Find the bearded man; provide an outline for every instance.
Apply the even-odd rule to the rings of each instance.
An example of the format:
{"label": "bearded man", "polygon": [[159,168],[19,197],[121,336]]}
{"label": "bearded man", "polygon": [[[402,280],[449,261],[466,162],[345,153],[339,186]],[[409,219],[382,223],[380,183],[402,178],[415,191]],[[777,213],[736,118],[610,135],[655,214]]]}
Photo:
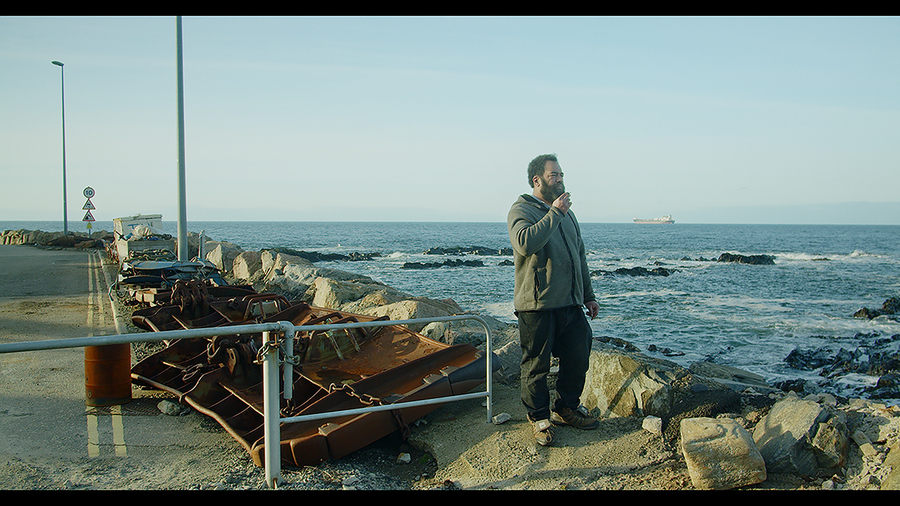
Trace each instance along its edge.
{"label": "bearded man", "polygon": [[[555,154],[537,156],[527,167],[532,194],[522,194],[511,207],[507,220],[509,236],[514,251],[515,279],[514,301],[523,356],[521,363],[521,398],[537,442],[542,445],[549,445],[553,442],[552,424],[571,426],[581,429],[596,429],[599,424],[579,403],[584,386],[592,338],[590,325],[582,307],[593,320],[600,310],[594,295],[579,225],[571,209],[572,202],[563,182],[564,175]],[[556,385],[556,398],[552,407],[547,381],[552,357],[560,359]]]}

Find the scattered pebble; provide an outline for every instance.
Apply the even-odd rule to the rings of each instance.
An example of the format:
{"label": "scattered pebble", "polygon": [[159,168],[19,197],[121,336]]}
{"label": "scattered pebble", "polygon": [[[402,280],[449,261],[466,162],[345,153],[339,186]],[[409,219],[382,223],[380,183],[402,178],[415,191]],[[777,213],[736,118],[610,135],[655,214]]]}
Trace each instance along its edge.
{"label": "scattered pebble", "polygon": [[177,403],[173,402],[169,400],[162,400],[157,404],[157,408],[163,413],[167,415],[173,416],[177,416],[182,414],[187,408]]}
{"label": "scattered pebble", "polygon": [[642,422],[642,428],[647,431],[656,434],[662,434],[663,430],[663,425],[662,420],[660,417],[649,415],[644,418]]}

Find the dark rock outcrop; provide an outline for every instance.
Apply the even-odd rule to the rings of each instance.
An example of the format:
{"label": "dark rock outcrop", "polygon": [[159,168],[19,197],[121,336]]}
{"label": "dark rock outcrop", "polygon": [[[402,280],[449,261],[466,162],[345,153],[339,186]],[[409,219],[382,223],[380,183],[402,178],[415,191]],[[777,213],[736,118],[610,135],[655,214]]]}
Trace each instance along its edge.
{"label": "dark rock outcrop", "polygon": [[892,297],[885,301],[880,309],[876,309],[862,308],[853,314],[854,317],[866,318],[871,319],[879,316],[900,314],[900,298]]}
{"label": "dark rock outcrop", "polygon": [[[887,338],[880,338],[875,334],[858,334],[853,337],[855,348],[848,346],[847,342],[811,349],[794,348],[785,359],[786,364],[795,369],[805,371],[819,370],[818,375],[826,379],[817,388],[827,388],[839,378],[848,374],[859,374],[878,378],[874,386],[865,387],[864,391],[852,392],[857,395],[864,395],[869,398],[896,398],[900,396],[900,333]],[[783,390],[803,392],[808,385],[803,380],[777,385]]]}
{"label": "dark rock outcrop", "polygon": [[638,267],[626,268],[619,268],[613,271],[597,270],[591,271],[591,276],[621,275],[636,276],[667,276],[679,271],[676,269],[668,269],[661,267],[657,267],[652,269],[648,269],[643,267],[637,266]]}
{"label": "dark rock outcrop", "polygon": [[377,252],[364,253],[360,252],[353,252],[347,255],[342,254],[328,253],[312,252],[279,247],[271,249],[276,253],[283,253],[303,258],[311,262],[328,261],[356,261],[369,260],[382,256]]}
{"label": "dark rock outcrop", "polygon": [[403,264],[400,268],[407,269],[422,269],[448,267],[480,267],[485,265],[481,260],[466,260],[450,259],[443,262],[408,262]]}
{"label": "dark rock outcrop", "polygon": [[768,255],[746,255],[727,253],[722,253],[717,260],[719,262],[723,262],[738,263],[756,265],[774,265],[774,256]]}

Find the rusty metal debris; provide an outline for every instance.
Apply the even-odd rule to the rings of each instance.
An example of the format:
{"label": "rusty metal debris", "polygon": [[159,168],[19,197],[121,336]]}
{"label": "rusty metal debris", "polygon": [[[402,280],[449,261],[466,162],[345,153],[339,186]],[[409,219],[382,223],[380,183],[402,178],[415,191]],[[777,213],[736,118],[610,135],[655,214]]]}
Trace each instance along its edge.
{"label": "rusty metal debris", "polygon": [[228,285],[216,267],[210,261],[176,261],[156,259],[124,261],[115,287],[127,289],[131,297],[136,301],[155,305],[168,304],[173,296],[177,298],[186,294],[173,294],[173,289],[178,281],[199,281],[193,285],[181,284],[181,293],[188,289],[209,291],[217,297],[230,296],[254,293],[253,287],[241,285]]}
{"label": "rusty metal debris", "polygon": [[[282,417],[291,417],[446,396],[470,392],[485,381],[484,354],[469,344],[451,345],[434,341],[401,325],[298,332],[294,340],[293,398],[280,400]],[[215,419],[249,452],[256,466],[263,466],[264,448],[262,369],[258,357],[262,343],[262,334],[174,340],[164,349],[138,362],[132,369],[132,382],[177,394],[179,401]],[[133,324],[150,331],[214,327],[262,322],[291,321],[295,326],[373,321],[375,317],[315,307],[274,294],[258,294],[249,287],[216,286],[207,280],[187,279],[174,282],[167,303],[133,312]],[[325,420],[282,424],[280,450],[282,462],[288,465],[312,465],[346,455],[398,430],[405,435],[410,424],[441,405],[437,404],[341,416]]]}

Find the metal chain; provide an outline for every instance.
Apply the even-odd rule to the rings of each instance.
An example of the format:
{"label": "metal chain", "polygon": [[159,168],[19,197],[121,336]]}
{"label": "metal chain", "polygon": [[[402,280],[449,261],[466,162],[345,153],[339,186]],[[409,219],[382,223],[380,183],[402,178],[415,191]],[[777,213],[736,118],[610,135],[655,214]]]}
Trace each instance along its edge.
{"label": "metal chain", "polygon": [[332,384],[329,389],[329,393],[340,391],[344,391],[350,396],[358,399],[364,405],[368,406],[377,405],[381,405],[383,402],[381,398],[375,397],[369,394],[361,394],[355,391],[351,385],[347,384],[341,384],[340,386]]}
{"label": "metal chain", "polygon": [[280,346],[281,353],[285,357],[280,362],[294,366],[300,366],[302,362],[302,357],[299,355],[294,355],[289,358],[284,347],[285,346]]}
{"label": "metal chain", "polygon": [[[358,399],[364,406],[381,405],[385,404],[383,399],[367,394],[361,394],[355,391],[351,385],[347,384],[338,385],[332,384],[329,389],[329,393],[337,391],[344,391],[350,396]],[[404,440],[408,439],[411,433],[411,429],[402,418],[399,410],[390,410],[390,414],[392,415],[400,430],[401,435]]]}
{"label": "metal chain", "polygon": [[279,349],[279,345],[277,341],[274,343],[270,341],[266,341],[262,343],[262,345],[257,351],[257,356],[253,363],[257,365],[262,365],[265,359],[265,355],[273,349]]}
{"label": "metal chain", "polygon": [[[280,351],[280,356],[286,357],[280,362],[298,366],[300,365],[301,358],[298,354],[288,358],[284,345],[284,337],[273,342],[271,341],[264,342],[262,347],[257,352],[256,364],[262,364],[264,360],[265,354],[272,350],[276,349]],[[354,389],[350,384],[340,384],[342,385],[331,384],[328,389],[329,393],[340,391],[344,392],[351,397],[358,399],[363,406],[384,405],[383,399],[367,394],[361,394]],[[404,440],[408,438],[411,432],[410,428],[402,418],[398,410],[391,410],[390,413],[394,418],[400,429],[401,435]],[[286,417],[293,408],[290,399],[287,404],[281,411]]]}
{"label": "metal chain", "polygon": [[301,365],[301,357],[297,355],[288,356],[284,345],[285,341],[283,336],[274,342],[270,341],[264,342],[262,346],[257,351],[257,356],[253,363],[260,366],[264,361],[265,355],[272,350],[276,350],[280,351],[277,362],[297,366]]}

